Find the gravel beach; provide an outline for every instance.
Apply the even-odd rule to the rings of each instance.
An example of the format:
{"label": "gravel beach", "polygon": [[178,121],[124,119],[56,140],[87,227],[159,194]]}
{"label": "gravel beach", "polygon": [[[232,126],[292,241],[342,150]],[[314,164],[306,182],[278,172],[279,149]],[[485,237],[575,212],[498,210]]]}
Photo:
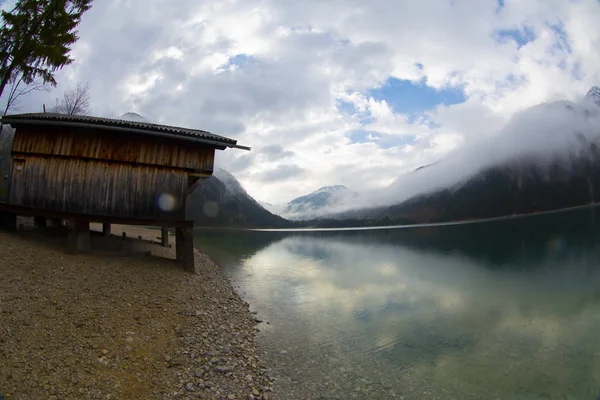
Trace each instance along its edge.
{"label": "gravel beach", "polygon": [[[256,322],[248,306],[234,291],[230,282],[208,257],[196,252],[196,274],[186,273],[174,260],[174,248],[163,248],[158,243],[159,230],[113,226],[113,236],[107,238],[97,234],[92,234],[92,253],[69,255],[65,253],[65,233],[59,228],[37,229],[25,223],[24,230],[14,233],[0,232],[0,398],[19,399],[271,399],[272,379],[255,344]],[[122,241],[119,233],[124,229],[131,238]]]}

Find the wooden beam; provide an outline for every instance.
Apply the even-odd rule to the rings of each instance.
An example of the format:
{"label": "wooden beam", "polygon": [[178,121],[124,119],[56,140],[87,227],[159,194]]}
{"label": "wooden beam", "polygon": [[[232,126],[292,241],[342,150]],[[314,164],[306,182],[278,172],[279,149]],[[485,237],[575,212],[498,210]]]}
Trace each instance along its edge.
{"label": "wooden beam", "polygon": [[0,212],[7,212],[15,215],[24,216],[42,216],[46,218],[51,218],[69,220],[76,220],[92,222],[116,224],[129,225],[154,226],[161,226],[187,228],[193,227],[193,221],[183,220],[152,219],[125,217],[118,217],[107,215],[93,215],[78,213],[65,212],[50,210],[40,209],[10,204],[4,202],[0,202]]}
{"label": "wooden beam", "polygon": [[189,177],[200,178],[208,178],[212,176],[212,172],[192,172],[188,174]]}
{"label": "wooden beam", "polygon": [[144,162],[127,161],[107,159],[85,156],[73,156],[57,154],[51,154],[36,152],[12,151],[11,155],[16,158],[29,157],[34,157],[51,158],[65,160],[72,160],[74,159],[86,161],[96,161],[111,164],[119,164],[133,166],[144,166],[162,169],[170,169],[181,170],[200,177],[209,177],[212,175],[212,171],[208,171],[203,169],[199,169],[169,165],[163,165]]}
{"label": "wooden beam", "polygon": [[191,194],[202,181],[204,181],[205,178],[201,178],[193,177],[189,176],[191,177],[188,177],[188,182],[187,195]]}

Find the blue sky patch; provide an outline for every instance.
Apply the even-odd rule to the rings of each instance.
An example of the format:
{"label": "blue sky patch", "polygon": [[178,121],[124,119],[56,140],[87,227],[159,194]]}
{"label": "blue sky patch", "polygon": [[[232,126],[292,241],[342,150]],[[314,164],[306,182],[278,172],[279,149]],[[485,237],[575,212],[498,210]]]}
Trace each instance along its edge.
{"label": "blue sky patch", "polygon": [[571,45],[570,45],[568,36],[564,28],[564,23],[560,20],[559,23],[553,24],[548,23],[547,26],[558,35],[558,39],[552,48],[556,50],[564,51],[570,54],[572,51]]}
{"label": "blue sky patch", "polygon": [[[463,88],[449,88],[438,90],[426,85],[426,81],[413,82],[394,78],[390,78],[381,86],[365,93],[365,97],[374,99],[379,102],[386,101],[393,113],[403,115],[409,124],[424,124],[433,129],[437,126],[428,116],[427,112],[432,110],[441,105],[448,106],[465,102],[466,98]],[[405,132],[397,132],[397,135],[384,135],[368,129],[358,129],[347,133],[351,143],[361,143],[374,142],[384,149],[413,144],[416,139],[415,135],[404,135]],[[336,106],[340,113],[354,117],[363,127],[373,122],[374,118],[369,111],[361,112],[350,102],[338,100]]]}
{"label": "blue sky patch", "polygon": [[225,69],[229,69],[232,65],[241,69],[247,66],[253,62],[254,58],[251,56],[244,54],[237,54],[237,55],[230,57],[229,57],[228,61],[221,66],[221,68]]}
{"label": "blue sky patch", "polygon": [[390,78],[380,87],[370,91],[366,94],[379,101],[385,100],[395,113],[400,113],[407,116],[409,122],[413,122],[425,112],[443,104],[447,106],[464,102],[466,99],[462,88],[450,88],[439,90],[426,85],[424,81],[414,82],[394,78]]}
{"label": "blue sky patch", "polygon": [[496,36],[496,40],[501,43],[505,43],[511,40],[517,43],[517,48],[520,48],[536,39],[535,33],[531,27],[525,26],[521,29],[505,30],[499,30],[495,32]]}
{"label": "blue sky patch", "polygon": [[584,76],[583,75],[582,67],[580,62],[578,61],[574,63],[574,64],[571,71],[572,76],[577,80],[582,80]]}
{"label": "blue sky patch", "polygon": [[346,135],[350,140],[352,144],[357,143],[365,143],[374,142],[378,141],[381,137],[379,133],[371,131],[359,129],[350,132]]}
{"label": "blue sky patch", "polygon": [[499,13],[504,9],[505,5],[505,1],[503,0],[497,0],[497,6],[495,12],[498,13]]}
{"label": "blue sky patch", "polygon": [[358,118],[358,120],[361,125],[365,125],[374,121],[374,119],[372,116],[365,112],[360,113],[356,108],[354,104],[352,103],[340,100],[337,100],[336,106],[339,112],[351,116]]}
{"label": "blue sky patch", "polygon": [[336,106],[338,110],[339,111],[344,114],[351,115],[357,114],[357,110],[354,104],[350,102],[343,101],[338,99],[336,102]]}

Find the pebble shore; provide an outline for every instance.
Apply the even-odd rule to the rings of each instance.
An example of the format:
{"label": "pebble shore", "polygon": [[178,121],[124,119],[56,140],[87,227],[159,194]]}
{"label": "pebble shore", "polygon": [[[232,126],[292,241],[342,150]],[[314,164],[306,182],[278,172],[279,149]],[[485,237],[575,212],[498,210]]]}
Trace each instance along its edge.
{"label": "pebble shore", "polygon": [[235,292],[230,282],[213,262],[203,254],[196,252],[196,274],[185,273],[174,260],[174,248],[163,248],[158,243],[156,230],[133,230],[135,238],[122,239],[115,235],[109,238],[92,235],[92,254],[66,255],[64,231],[26,227],[23,231],[12,233],[0,232],[0,398],[11,399],[272,399],[273,379],[255,343],[256,321],[248,306]]}

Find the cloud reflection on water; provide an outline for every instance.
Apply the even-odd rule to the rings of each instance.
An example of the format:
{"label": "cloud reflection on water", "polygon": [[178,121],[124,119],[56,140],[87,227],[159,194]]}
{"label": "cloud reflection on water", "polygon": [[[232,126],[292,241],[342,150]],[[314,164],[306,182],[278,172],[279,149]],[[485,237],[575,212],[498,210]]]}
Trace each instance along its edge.
{"label": "cloud reflection on water", "polygon": [[[462,398],[507,398],[563,398],[570,395],[579,398],[595,396],[600,392],[600,344],[597,340],[600,322],[600,267],[594,230],[574,239],[568,232],[559,234],[547,231],[544,238],[504,237],[504,241],[521,240],[527,252],[516,252],[496,264],[483,253],[480,257],[459,247],[448,250],[448,246],[365,235],[291,235],[270,243],[243,261],[243,271],[239,277],[250,302],[256,309],[265,310],[274,327],[270,333],[308,359],[326,351],[345,353],[344,357],[367,370],[382,362],[385,368],[376,372],[397,382],[401,392],[406,377],[419,377]],[[486,243],[482,252],[494,251],[494,244]]]}

